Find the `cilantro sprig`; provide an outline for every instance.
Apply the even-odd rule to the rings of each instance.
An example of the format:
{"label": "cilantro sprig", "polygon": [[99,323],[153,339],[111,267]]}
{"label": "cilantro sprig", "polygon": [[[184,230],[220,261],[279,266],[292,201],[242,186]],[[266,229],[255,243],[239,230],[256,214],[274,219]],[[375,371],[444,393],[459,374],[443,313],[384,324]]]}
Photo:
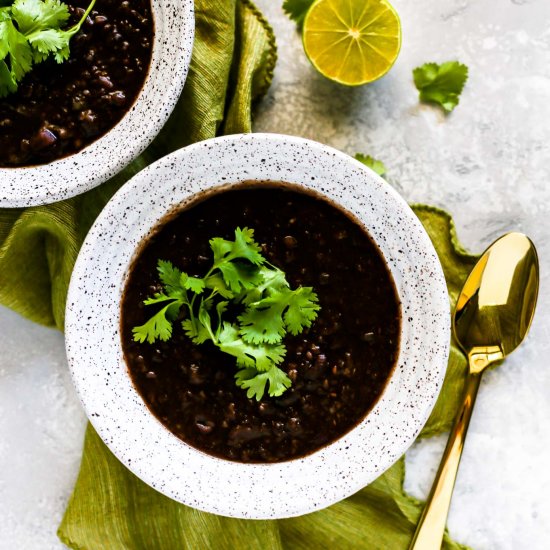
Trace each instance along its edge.
{"label": "cilantro sprig", "polygon": [[5,97],[17,90],[19,84],[28,72],[32,70],[33,65],[40,63],[51,57],[58,63],[62,63],[68,59],[70,54],[69,44],[70,40],[79,30],[94,6],[97,0],[91,0],[90,4],[78,23],[67,29],[62,29],[69,19],[70,15],[68,6],[59,0],[19,0],[11,1],[1,0],[0,5],[0,51],[0,98]]}
{"label": "cilantro sprig", "polygon": [[209,243],[213,254],[213,264],[203,278],[189,276],[167,261],[158,260],[157,271],[164,290],[145,300],[145,305],[155,305],[160,310],[144,324],[133,329],[134,340],[141,343],[169,340],[172,335],[174,322],[183,315],[182,326],[186,335],[197,345],[210,341],[223,352],[234,357],[238,368],[235,378],[238,386],[246,390],[249,398],[261,399],[266,391],[271,396],[280,396],[291,386],[291,380],[279,366],[285,358],[286,350],[283,340],[287,333],[296,335],[312,325],[319,312],[318,297],[310,286],[291,289],[284,272],[269,263],[262,255],[260,246],[255,242],[253,230],[236,228],[234,241],[212,238]]}

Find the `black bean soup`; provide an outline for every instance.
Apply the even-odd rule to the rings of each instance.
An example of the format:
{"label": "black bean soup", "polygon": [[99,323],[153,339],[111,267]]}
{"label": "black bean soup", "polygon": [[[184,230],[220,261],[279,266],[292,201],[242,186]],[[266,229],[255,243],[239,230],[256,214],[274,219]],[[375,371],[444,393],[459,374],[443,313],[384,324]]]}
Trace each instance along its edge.
{"label": "black bean soup", "polygon": [[[79,32],[70,41],[70,59],[59,65],[53,59],[36,65],[20,84],[17,92],[0,100],[0,167],[14,167],[44,164],[79,151],[112,129],[132,106],[144,84],[151,58],[154,27],[150,0],[97,0],[93,10]],[[68,0],[71,17],[66,28],[78,22],[89,4],[89,0]]]}
{"label": "black bean soup", "polygon": [[[400,323],[400,305],[392,278],[377,247],[361,227],[341,210],[323,199],[286,185],[246,184],[241,188],[215,193],[170,218],[145,242],[131,268],[122,303],[122,342],[126,361],[135,386],[154,415],[177,436],[197,449],[222,458],[244,462],[279,462],[306,455],[336,440],[358,424],[378,400],[393,369],[398,355]],[[298,336],[286,336],[287,355],[281,366],[293,381],[291,387],[279,398],[264,396],[258,403],[234,384],[235,360],[209,343],[197,346],[185,336],[180,324],[176,322],[171,341],[153,344],[133,342],[132,327],[143,324],[152,313],[143,306],[143,300],[158,289],[156,266],[158,259],[168,260],[191,275],[204,276],[212,260],[208,242],[213,237],[233,238],[235,227],[252,227],[268,261],[285,271],[291,287],[312,286],[318,294],[321,310],[313,326]]]}

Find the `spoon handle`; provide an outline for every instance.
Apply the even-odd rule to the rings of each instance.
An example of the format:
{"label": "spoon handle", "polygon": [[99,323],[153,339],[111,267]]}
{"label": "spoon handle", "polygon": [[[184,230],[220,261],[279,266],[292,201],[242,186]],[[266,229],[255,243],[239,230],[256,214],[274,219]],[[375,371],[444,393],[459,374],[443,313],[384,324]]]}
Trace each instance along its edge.
{"label": "spoon handle", "polygon": [[418,524],[412,541],[408,550],[439,550],[441,547],[447,518],[460,461],[467,432],[481,378],[481,373],[470,373],[466,380],[462,406],[451,431],[435,480]]}

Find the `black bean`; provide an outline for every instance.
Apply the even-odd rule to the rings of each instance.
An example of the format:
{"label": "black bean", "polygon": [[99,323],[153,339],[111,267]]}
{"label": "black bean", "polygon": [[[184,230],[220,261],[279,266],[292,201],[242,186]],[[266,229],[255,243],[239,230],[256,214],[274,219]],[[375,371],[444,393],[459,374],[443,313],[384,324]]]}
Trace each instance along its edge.
{"label": "black bean", "polygon": [[292,236],[288,235],[286,236],[285,236],[283,240],[284,244],[288,249],[292,249],[297,247],[298,246],[298,242],[296,238]]}
{"label": "black bean", "polygon": [[30,145],[33,150],[38,151],[42,150],[46,148],[51,147],[57,142],[57,138],[55,134],[48,129],[43,127],[30,141]]}
{"label": "black bean", "polygon": [[112,89],[114,86],[112,82],[109,77],[105,76],[100,76],[98,79],[98,81],[102,87],[109,89]]}

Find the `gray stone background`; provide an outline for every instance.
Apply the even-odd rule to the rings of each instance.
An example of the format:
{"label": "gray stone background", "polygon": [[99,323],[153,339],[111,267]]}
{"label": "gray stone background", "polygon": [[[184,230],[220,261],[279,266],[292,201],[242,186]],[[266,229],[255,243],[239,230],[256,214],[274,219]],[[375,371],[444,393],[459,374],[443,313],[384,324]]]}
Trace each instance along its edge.
{"label": "gray stone background", "polygon": [[[399,59],[391,72],[378,82],[360,89],[347,89],[325,80],[310,67],[293,24],[283,14],[280,0],[256,0],[277,32],[279,60],[273,85],[257,114],[255,130],[292,134],[312,138],[352,154],[360,151],[382,159],[388,168],[388,179],[409,202],[425,202],[446,208],[454,215],[462,242],[473,251],[479,251],[505,231],[515,229],[529,234],[537,245],[541,258],[542,284],[538,311],[529,341],[502,367],[485,375],[470,431],[449,520],[451,535],[476,549],[543,550],[550,545],[550,471],[547,454],[550,449],[550,295],[547,276],[550,266],[550,0],[393,0],[403,24],[403,45]],[[68,375],[61,333],[31,324],[5,308],[0,310],[0,549],[13,550],[62,548],[54,535],[75,480],[79,464],[85,420]],[[458,59],[470,67],[470,77],[457,109],[447,118],[435,107],[419,105],[411,74],[413,68],[425,62]],[[414,446],[408,454],[406,488],[420,498],[428,492],[445,440],[436,438]]]}

